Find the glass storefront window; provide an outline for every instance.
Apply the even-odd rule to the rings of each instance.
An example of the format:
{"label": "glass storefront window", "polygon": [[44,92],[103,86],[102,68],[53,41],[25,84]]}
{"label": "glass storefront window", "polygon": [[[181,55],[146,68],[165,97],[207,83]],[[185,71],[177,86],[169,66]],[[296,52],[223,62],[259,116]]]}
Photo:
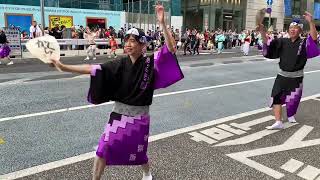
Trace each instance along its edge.
{"label": "glass storefront window", "polygon": [[292,4],[293,2],[293,14],[300,14],[301,3],[300,0],[293,0]]}
{"label": "glass storefront window", "polygon": [[[48,7],[72,8],[85,9],[110,10],[117,11],[127,11],[128,7],[127,6],[128,0],[44,0],[45,2],[45,6]],[[40,6],[40,0],[0,0],[0,4],[23,5],[36,6]],[[181,1],[183,0],[171,0],[172,14],[174,16],[181,16]],[[150,4],[155,5],[154,4],[156,0],[148,0],[142,0],[142,12],[146,13],[148,8],[147,7],[148,1],[149,1]],[[139,13],[139,0],[133,0],[134,3],[133,8],[135,13]],[[162,2],[167,10],[170,6],[171,5],[167,2]],[[150,12],[153,12],[153,8],[152,6]],[[132,4],[132,0],[129,0],[130,4]],[[132,9],[132,7],[129,8]]]}

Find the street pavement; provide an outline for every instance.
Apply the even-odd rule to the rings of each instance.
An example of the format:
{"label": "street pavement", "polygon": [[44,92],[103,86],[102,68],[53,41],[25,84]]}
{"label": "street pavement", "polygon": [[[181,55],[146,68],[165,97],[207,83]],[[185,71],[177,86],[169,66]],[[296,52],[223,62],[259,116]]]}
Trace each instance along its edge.
{"label": "street pavement", "polygon": [[[267,105],[277,68],[277,60],[267,60],[255,54],[246,57],[206,55],[187,57],[179,56],[179,61],[185,76],[184,80],[166,89],[156,91],[151,111],[151,132],[149,154],[153,166],[152,170],[156,180],[177,179],[200,180],[231,179],[319,179],[320,169],[319,155],[320,145],[319,121],[320,113],[320,76],[320,57],[309,61],[305,71],[304,100],[297,116],[298,124],[288,124],[284,131],[266,131],[265,127],[272,124],[273,117]],[[88,89],[89,77],[56,72],[41,64],[35,67],[36,71],[24,71],[24,68],[35,66],[34,62],[4,67],[0,67],[0,107],[1,111],[0,118],[0,179],[90,179],[95,147],[113,103],[94,106],[88,104],[85,97]],[[141,179],[140,167],[111,167],[106,170],[104,179]],[[78,64],[78,60],[63,61]]]}

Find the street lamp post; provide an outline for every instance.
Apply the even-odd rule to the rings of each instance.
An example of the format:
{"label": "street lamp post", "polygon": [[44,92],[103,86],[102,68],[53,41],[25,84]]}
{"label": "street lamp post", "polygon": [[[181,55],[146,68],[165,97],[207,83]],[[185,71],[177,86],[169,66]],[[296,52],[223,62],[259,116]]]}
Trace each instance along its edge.
{"label": "street lamp post", "polygon": [[45,26],[45,14],[44,10],[45,12],[44,7],[44,0],[40,0],[40,6],[41,12],[41,16],[42,30],[44,30]]}

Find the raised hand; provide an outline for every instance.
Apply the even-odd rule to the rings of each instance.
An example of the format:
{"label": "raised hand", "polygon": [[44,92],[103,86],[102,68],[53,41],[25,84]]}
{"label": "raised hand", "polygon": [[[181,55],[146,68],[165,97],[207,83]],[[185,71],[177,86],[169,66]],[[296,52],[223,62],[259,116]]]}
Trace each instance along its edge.
{"label": "raised hand", "polygon": [[57,59],[52,58],[51,60],[51,64],[50,62],[49,65],[50,67],[54,67],[58,69],[60,72],[62,70],[63,66],[63,64],[59,61],[61,60]]}
{"label": "raised hand", "polygon": [[164,5],[162,5],[159,3],[158,3],[155,8],[156,14],[157,14],[157,18],[159,22],[160,23],[164,23],[164,20],[165,10],[163,6]]}
{"label": "raised hand", "polygon": [[265,32],[265,28],[263,24],[258,24],[256,28],[256,31],[263,32]]}
{"label": "raised hand", "polygon": [[312,14],[306,11],[304,15],[303,15],[305,19],[308,23],[311,23],[313,21],[313,17]]}
{"label": "raised hand", "polygon": [[317,40],[317,32],[315,24],[313,21],[313,17],[312,14],[306,11],[304,15],[305,20],[309,23],[310,28],[310,32],[309,33],[313,40]]}

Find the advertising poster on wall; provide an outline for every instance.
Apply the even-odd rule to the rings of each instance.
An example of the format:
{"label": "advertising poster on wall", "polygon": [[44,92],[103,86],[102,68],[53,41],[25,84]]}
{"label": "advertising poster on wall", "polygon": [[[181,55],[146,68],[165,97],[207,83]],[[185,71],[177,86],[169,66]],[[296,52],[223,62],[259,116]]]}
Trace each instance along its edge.
{"label": "advertising poster on wall", "polygon": [[73,17],[71,16],[64,16],[54,15],[50,15],[49,18],[49,27],[50,29],[54,27],[55,27],[56,24],[60,24],[58,25],[61,26],[63,25],[67,27],[65,28],[71,28],[73,25]]}
{"label": "advertising poster on wall", "polygon": [[5,22],[5,27],[9,27],[13,26],[20,29],[21,32],[25,31],[28,32],[31,25],[32,24],[33,16],[32,14],[13,14],[7,13],[5,14],[5,18],[6,24]]}

